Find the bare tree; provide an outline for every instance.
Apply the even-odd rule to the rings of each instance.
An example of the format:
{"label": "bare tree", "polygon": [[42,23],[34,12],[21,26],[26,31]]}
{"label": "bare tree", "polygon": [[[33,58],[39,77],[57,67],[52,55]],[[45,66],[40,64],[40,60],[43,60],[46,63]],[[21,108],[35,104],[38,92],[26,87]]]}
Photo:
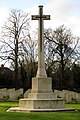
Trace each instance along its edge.
{"label": "bare tree", "polygon": [[20,10],[13,9],[11,10],[10,11],[9,17],[4,25],[3,24],[1,36],[1,41],[0,41],[2,45],[1,46],[1,54],[0,58],[3,60],[8,60],[8,61],[12,60],[14,62],[15,70],[15,78],[16,88],[17,88],[19,83],[18,80],[18,60],[20,55],[22,51],[22,46],[21,48],[22,42],[23,44],[26,39],[27,41],[27,36],[29,32],[29,19],[28,14]]}
{"label": "bare tree", "polygon": [[36,75],[37,65],[37,52],[38,54],[37,49],[38,46],[36,38],[34,35],[34,39],[32,38],[30,34],[29,33],[27,41],[25,41],[25,44],[22,44],[23,50],[24,50],[22,56],[22,57],[24,60],[24,64],[26,64],[26,71],[27,75],[26,76],[26,82],[27,80],[26,84],[24,81],[25,84],[23,85],[27,88],[31,88],[31,84],[32,78],[33,77]]}
{"label": "bare tree", "polygon": [[[53,31],[52,29],[48,29],[45,33],[45,37],[47,40],[47,42],[46,42],[49,46],[50,47],[49,50],[51,51],[49,51],[50,53],[48,54],[52,54],[53,58],[53,60],[54,63],[57,62],[59,66],[61,75],[60,77],[61,83],[61,88],[64,87],[64,81],[65,77],[64,79],[65,74],[65,70],[66,66],[69,67],[70,67],[72,62],[76,61],[78,58],[79,57],[77,53],[78,53],[77,50],[79,39],[78,37],[74,37],[72,34],[70,29],[65,29],[67,28],[63,25],[61,26],[60,27]],[[74,45],[74,41],[76,41],[75,43]],[[50,58],[48,59],[52,59],[52,58]]]}

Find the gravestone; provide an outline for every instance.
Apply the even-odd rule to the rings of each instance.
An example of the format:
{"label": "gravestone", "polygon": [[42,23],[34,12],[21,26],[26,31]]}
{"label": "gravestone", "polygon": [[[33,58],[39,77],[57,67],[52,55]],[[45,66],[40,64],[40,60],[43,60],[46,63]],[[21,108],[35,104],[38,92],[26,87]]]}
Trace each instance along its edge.
{"label": "gravestone", "polygon": [[24,94],[23,93],[23,89],[22,88],[17,90],[16,91],[14,87],[13,89],[8,89],[7,92],[9,96],[9,98],[11,101],[19,99],[17,98],[21,96],[20,95]]}
{"label": "gravestone", "polygon": [[80,103],[80,93],[76,93],[76,101]]}
{"label": "gravestone", "polygon": [[66,104],[67,103],[68,103],[72,101],[72,97],[70,93],[67,93],[65,97]]}
{"label": "gravestone", "polygon": [[28,89],[24,94],[24,98],[28,98],[29,93],[31,93],[31,89]]}
{"label": "gravestone", "polygon": [[9,89],[7,90],[9,97],[9,98],[11,101],[15,100],[15,95],[16,91],[15,93],[15,88],[11,89]]}
{"label": "gravestone", "polygon": [[38,20],[39,23],[38,24],[39,28],[38,26],[38,68],[37,72],[36,77],[32,78],[32,87],[31,91],[28,96],[28,98],[20,99],[19,102],[19,107],[17,108],[11,108],[7,111],[23,111],[27,112],[28,110],[28,112],[37,111],[52,111],[67,110],[67,108],[64,108],[64,100],[61,98],[57,98],[57,95],[54,94],[52,90],[52,79],[49,77],[47,77],[46,70],[45,71],[44,55],[44,37],[43,39],[44,35],[43,36],[44,32],[44,26],[43,24],[44,20],[48,20],[50,19],[50,15],[43,15],[43,6],[39,6],[39,15],[34,15],[32,16],[32,20]]}
{"label": "gravestone", "polygon": [[[64,102],[68,101],[68,95],[70,91],[66,90],[62,90],[62,98],[66,101]],[[71,97],[70,96],[70,98],[71,98]]]}
{"label": "gravestone", "polygon": [[17,98],[21,96],[19,95],[23,95],[23,89],[21,88],[15,91],[15,99],[19,99]]}
{"label": "gravestone", "polygon": [[55,89],[54,92],[57,96],[58,98],[62,97],[62,91],[58,90]]}
{"label": "gravestone", "polygon": [[0,90],[0,99],[4,99],[4,97],[8,96],[7,89],[5,88],[1,89]]}

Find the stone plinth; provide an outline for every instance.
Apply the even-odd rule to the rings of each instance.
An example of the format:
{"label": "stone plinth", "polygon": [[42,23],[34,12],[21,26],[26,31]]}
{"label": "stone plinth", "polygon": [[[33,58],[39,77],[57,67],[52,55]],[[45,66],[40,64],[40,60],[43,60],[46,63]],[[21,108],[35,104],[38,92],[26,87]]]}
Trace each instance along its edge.
{"label": "stone plinth", "polygon": [[24,111],[33,111],[37,110],[41,111],[40,110],[42,111],[49,110],[49,111],[55,109],[63,109],[64,107],[64,100],[61,98],[57,98],[57,95],[54,94],[52,90],[52,79],[50,77],[40,78],[42,77],[38,78],[36,77],[32,79],[32,86],[31,93],[29,93],[28,98],[20,99],[19,102],[19,108],[13,108],[12,110],[12,108],[7,111],[14,111],[15,109],[15,111],[19,110],[17,111],[21,110],[20,111],[24,109]]}
{"label": "stone plinth", "polygon": [[64,103],[63,99],[59,98],[56,97],[58,96],[54,94],[52,90],[52,79],[50,77],[40,78],[35,77],[35,78],[32,79],[32,87],[31,94],[30,92],[27,99],[20,99],[19,103],[19,107],[21,108],[30,109],[51,109],[58,108],[62,108],[64,107]]}
{"label": "stone plinth", "polygon": [[62,108],[64,108],[64,104],[63,99],[58,99],[60,98],[52,100],[46,99],[41,99],[41,100],[39,99],[35,100],[27,99],[20,99],[19,104],[20,109],[21,108],[24,108],[28,110],[34,109],[32,110],[37,109],[52,109],[59,108],[57,109]]}
{"label": "stone plinth", "polygon": [[52,87],[52,79],[47,77],[43,78],[39,77],[41,78],[38,78],[36,77],[32,79],[32,87],[31,91],[28,96],[28,98],[20,99],[19,102],[19,107],[11,108],[6,111],[10,112],[8,111],[15,112],[45,112],[43,111],[47,112],[50,111],[48,112],[53,111],[69,111],[73,110],[71,111],[75,110],[71,108],[65,108],[64,105],[64,100],[61,98],[57,98],[57,95],[53,93],[52,89],[51,85]]}

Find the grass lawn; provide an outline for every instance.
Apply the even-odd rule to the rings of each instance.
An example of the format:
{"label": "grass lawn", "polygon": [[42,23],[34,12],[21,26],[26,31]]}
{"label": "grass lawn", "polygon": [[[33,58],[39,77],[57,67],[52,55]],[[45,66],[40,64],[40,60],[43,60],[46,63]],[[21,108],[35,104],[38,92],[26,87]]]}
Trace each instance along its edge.
{"label": "grass lawn", "polygon": [[[25,113],[20,113],[10,112],[6,112],[6,110],[10,107],[14,106],[18,106],[18,102],[0,102],[0,120],[80,120],[80,112],[39,112]],[[80,104],[66,104],[67,107],[72,107],[80,110]]]}
{"label": "grass lawn", "polygon": [[69,107],[77,109],[80,111],[80,104],[76,104],[75,103],[71,104],[65,104],[66,107]]}

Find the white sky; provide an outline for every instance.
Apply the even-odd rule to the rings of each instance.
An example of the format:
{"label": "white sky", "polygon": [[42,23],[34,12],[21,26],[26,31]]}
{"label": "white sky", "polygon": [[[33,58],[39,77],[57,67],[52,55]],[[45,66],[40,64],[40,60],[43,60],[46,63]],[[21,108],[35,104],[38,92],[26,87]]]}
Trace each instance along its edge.
{"label": "white sky", "polygon": [[[0,28],[1,26],[6,20],[5,18],[9,16],[8,15],[9,9],[15,8],[25,10],[25,11],[31,13],[29,14],[34,15],[38,14],[38,7],[39,5],[43,5],[44,7],[44,14],[52,15],[51,16],[51,20],[47,21],[45,21],[45,27],[47,28],[52,27],[52,29],[54,29],[59,26],[64,24],[66,26],[72,30],[73,34],[80,36],[80,0],[0,0]],[[34,30],[35,26],[36,26],[37,29],[37,21],[31,21],[31,25]]]}
{"label": "white sky", "polygon": [[[30,13],[30,18],[32,14],[33,15],[39,14],[38,13],[38,9],[39,11],[38,6],[43,4],[44,8],[43,10],[45,15],[49,15],[51,16],[51,20],[45,21],[44,27],[47,28],[52,27],[50,28],[54,29],[64,24],[66,27],[71,29],[73,34],[76,35],[80,36],[80,0],[0,0],[0,29],[1,27],[4,23],[4,21],[6,21],[7,16],[8,18],[9,9],[15,8],[19,9],[23,9],[21,10],[28,12],[26,13]],[[31,20],[31,24],[32,30],[33,30],[38,27],[38,22],[33,20]]]}

